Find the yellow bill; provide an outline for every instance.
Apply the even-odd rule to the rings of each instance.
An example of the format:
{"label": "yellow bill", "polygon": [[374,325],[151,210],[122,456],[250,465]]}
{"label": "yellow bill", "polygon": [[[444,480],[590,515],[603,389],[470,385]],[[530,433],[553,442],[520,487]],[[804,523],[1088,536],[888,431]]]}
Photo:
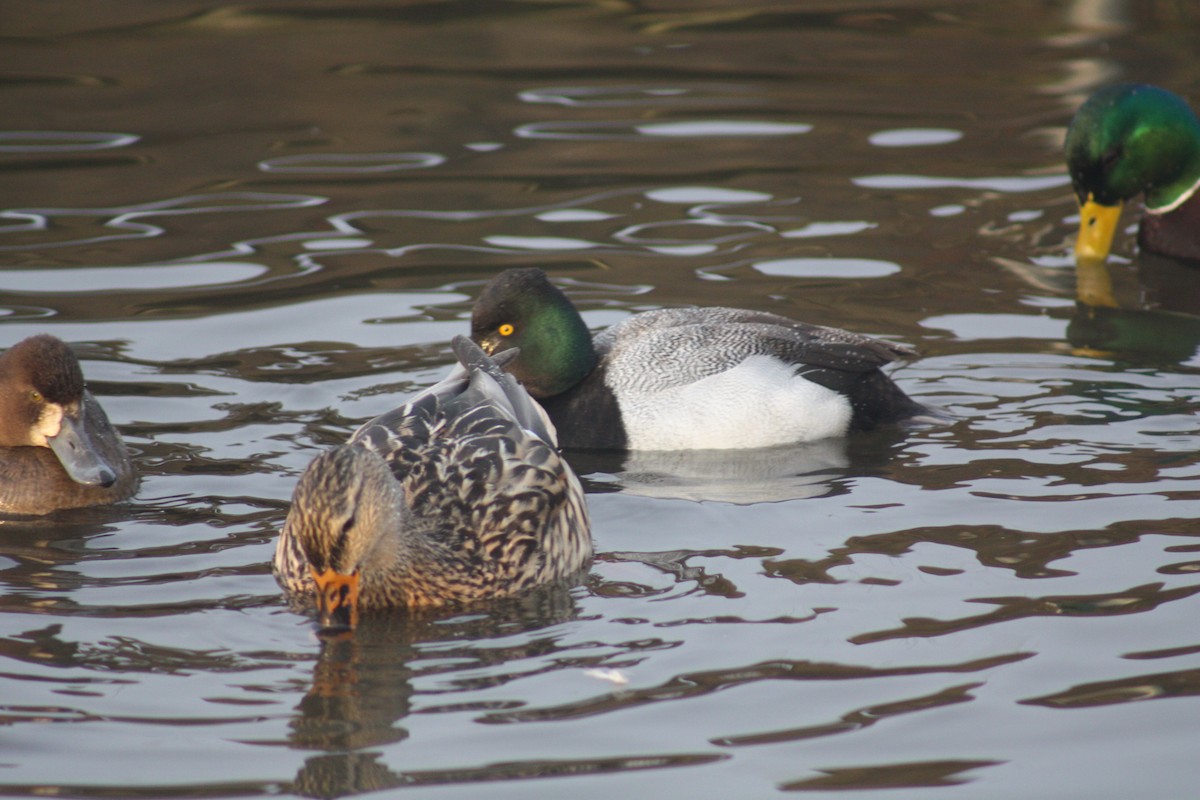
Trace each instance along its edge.
{"label": "yellow bill", "polygon": [[1093,259],[1103,261],[1109,255],[1122,208],[1121,204],[1109,206],[1099,204],[1089,195],[1088,200],[1080,205],[1081,218],[1075,251],[1076,259]]}

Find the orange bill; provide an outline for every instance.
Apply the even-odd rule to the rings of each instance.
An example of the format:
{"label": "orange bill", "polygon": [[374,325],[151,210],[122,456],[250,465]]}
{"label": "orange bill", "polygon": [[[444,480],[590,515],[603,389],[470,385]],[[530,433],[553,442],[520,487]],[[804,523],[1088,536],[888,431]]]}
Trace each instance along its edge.
{"label": "orange bill", "polygon": [[320,572],[310,566],[310,570],[317,587],[317,607],[321,626],[325,628],[352,628],[358,623],[358,574],[347,575],[330,569]]}

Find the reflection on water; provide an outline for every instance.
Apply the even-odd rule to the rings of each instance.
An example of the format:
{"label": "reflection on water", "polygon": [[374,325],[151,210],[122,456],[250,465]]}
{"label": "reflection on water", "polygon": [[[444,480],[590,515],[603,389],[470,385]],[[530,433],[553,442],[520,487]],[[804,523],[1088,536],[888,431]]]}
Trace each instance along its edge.
{"label": "reflection on water", "polygon": [[258,193],[237,193],[199,196],[186,196],[116,208],[21,208],[5,210],[0,215],[0,219],[16,220],[20,223],[0,229],[6,241],[0,244],[0,250],[21,252],[57,247],[83,247],[122,240],[160,237],[168,232],[165,221],[160,225],[141,221],[146,219],[171,218],[197,214],[238,213],[292,209],[321,204],[324,199],[314,196],[281,195]]}
{"label": "reflection on water", "polygon": [[105,267],[85,268],[77,267],[61,272],[62,280],[56,283],[49,281],[46,268],[25,270],[9,269],[0,273],[0,291],[27,293],[58,292],[91,293],[110,291],[149,291],[241,282],[258,278],[266,272],[266,267],[247,263],[209,261],[201,265],[145,265],[134,267]]}
{"label": "reflection on water", "polygon": [[445,157],[432,153],[336,153],[332,154],[284,156],[260,162],[259,167],[264,172],[324,175],[364,174],[385,173],[405,170],[436,167],[445,162]]}
{"label": "reflection on water", "polygon": [[910,429],[898,426],[847,439],[831,439],[780,447],[726,451],[639,451],[624,453],[569,451],[572,464],[593,492],[619,491],[628,495],[745,504],[776,502],[842,493],[853,477],[884,468],[895,454]]}
{"label": "reflection on water", "polygon": [[1077,352],[1147,366],[1198,365],[1197,354],[1200,350],[1200,300],[1192,287],[1198,277],[1195,264],[1175,261],[1149,253],[1140,253],[1132,270],[1129,265],[1112,265],[1087,258],[1076,263],[1072,258],[1042,258],[1028,264],[1000,259],[999,263],[1032,287],[1053,295],[1074,294],[1077,301],[1064,335]]}
{"label": "reflection on water", "polygon": [[842,440],[813,442],[805,446],[760,449],[751,453],[712,451],[686,452],[638,452],[629,454],[614,475],[624,491],[651,497],[676,497],[695,500],[715,500],[739,503],[765,502],[821,495],[829,491],[829,479],[847,466],[846,446]]}
{"label": "reflection on water", "polygon": [[713,120],[686,121],[651,123],[608,121],[591,123],[569,122],[553,122],[533,123],[517,128],[514,133],[519,137],[529,139],[587,140],[603,141],[636,141],[646,138],[661,137],[675,139],[730,138],[737,139],[761,137],[792,136],[809,132],[813,127],[807,124]]}
{"label": "reflection on water", "polygon": [[[0,346],[46,330],[68,340],[145,477],[132,504],[0,523],[0,712],[4,794],[137,797],[348,796],[396,788],[523,794],[756,797],[786,791],[929,797],[1185,797],[1191,790],[1200,647],[1194,641],[1200,488],[1195,268],[1137,254],[1127,234],[1103,274],[1076,271],[1070,251],[1077,218],[1059,146],[1074,107],[1104,81],[1147,80],[1185,92],[1197,83],[1198,11],[1166,0],[976,3],[879,0],[741,5],[709,0],[637,3],[300,3],[263,6],[108,3],[102,16],[61,4],[31,4],[6,23],[5,130],[0,132]],[[598,559],[582,587],[446,617],[374,619],[349,638],[322,638],[282,604],[268,565],[297,475],[317,453],[443,374],[481,286],[500,269],[528,264],[550,271],[597,329],[645,309],[692,304],[750,307],[915,344],[922,356],[893,373],[907,393],[954,414],[943,424],[751,453],[568,453],[588,487]]]}
{"label": "reflection on water", "polygon": [[125,147],[136,143],[142,138],[136,135],[115,133],[99,133],[68,131],[0,131],[0,153],[53,153],[78,152]]}

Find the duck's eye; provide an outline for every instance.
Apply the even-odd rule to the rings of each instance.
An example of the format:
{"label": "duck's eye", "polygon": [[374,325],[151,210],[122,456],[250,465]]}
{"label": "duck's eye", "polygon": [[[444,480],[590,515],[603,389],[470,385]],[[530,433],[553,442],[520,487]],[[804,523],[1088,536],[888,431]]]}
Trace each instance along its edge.
{"label": "duck's eye", "polygon": [[31,390],[30,395],[30,399],[33,403],[37,404],[41,404],[43,401],[43,396],[39,391],[35,390]]}
{"label": "duck's eye", "polygon": [[498,327],[498,331],[500,335],[505,337],[509,336],[513,334],[515,330],[513,325],[508,323],[503,323]]}

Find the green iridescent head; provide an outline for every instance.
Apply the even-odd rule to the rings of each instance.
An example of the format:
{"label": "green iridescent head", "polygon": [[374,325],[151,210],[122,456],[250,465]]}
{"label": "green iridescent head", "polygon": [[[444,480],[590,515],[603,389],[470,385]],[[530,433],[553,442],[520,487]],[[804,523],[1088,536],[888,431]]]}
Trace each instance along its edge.
{"label": "green iridescent head", "polygon": [[519,348],[519,355],[504,368],[515,376],[534,398],[547,398],[564,392],[586,377],[596,365],[597,358],[590,333],[575,307],[562,291],[552,284],[542,270],[535,268],[508,269],[491,281],[481,293],[472,314],[471,337],[488,354],[497,354],[513,347]]}
{"label": "green iridescent head", "polygon": [[1124,84],[1102,89],[1087,100],[1076,113],[1066,136],[1065,147],[1069,172],[1081,205],[1090,201],[1103,206],[1117,206],[1145,191],[1150,209],[1168,207],[1191,189],[1200,178],[1200,122],[1184,100],[1171,92],[1150,85]]}

